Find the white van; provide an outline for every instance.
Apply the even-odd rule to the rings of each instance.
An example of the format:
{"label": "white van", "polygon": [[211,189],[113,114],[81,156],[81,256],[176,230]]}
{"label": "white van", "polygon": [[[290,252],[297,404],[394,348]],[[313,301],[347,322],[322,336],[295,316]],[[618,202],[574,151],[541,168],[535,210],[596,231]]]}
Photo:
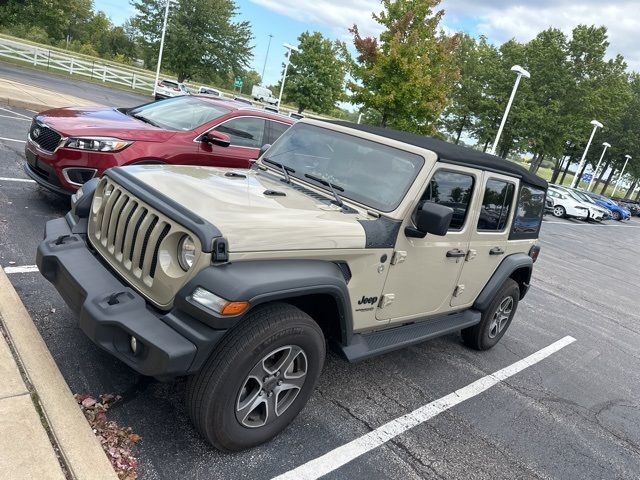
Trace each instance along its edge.
{"label": "white van", "polygon": [[254,85],[252,88],[252,96],[254,100],[275,105],[279,104],[278,103],[278,98],[274,97],[271,90],[267,88],[262,86]]}

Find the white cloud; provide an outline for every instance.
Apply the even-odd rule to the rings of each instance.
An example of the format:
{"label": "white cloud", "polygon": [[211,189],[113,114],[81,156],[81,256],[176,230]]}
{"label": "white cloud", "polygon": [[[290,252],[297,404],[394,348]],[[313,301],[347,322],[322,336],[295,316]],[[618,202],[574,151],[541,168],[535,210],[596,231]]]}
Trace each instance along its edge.
{"label": "white cloud", "polygon": [[[441,5],[446,11],[444,23],[449,26],[461,24],[474,31],[487,36],[489,40],[499,44],[511,38],[527,42],[540,31],[549,27],[559,28],[568,33],[578,24],[607,25],[611,44],[609,52],[611,56],[622,53],[633,70],[640,71],[640,6],[637,0],[446,0]],[[332,29],[337,37],[345,38],[347,29],[355,23],[365,35],[378,33],[379,28],[371,17],[371,12],[380,10],[380,1],[374,0],[250,0],[254,3],[300,21],[317,23]]]}

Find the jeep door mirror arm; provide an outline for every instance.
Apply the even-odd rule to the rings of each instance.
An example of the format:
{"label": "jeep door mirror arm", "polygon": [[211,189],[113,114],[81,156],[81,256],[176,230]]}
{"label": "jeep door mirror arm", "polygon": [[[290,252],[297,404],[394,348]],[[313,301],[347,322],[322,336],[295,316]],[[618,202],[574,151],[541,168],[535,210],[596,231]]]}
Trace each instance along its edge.
{"label": "jeep door mirror arm", "polygon": [[431,202],[425,202],[416,213],[416,227],[409,226],[405,228],[405,236],[412,238],[423,238],[429,233],[438,236],[445,236],[450,226],[454,211],[452,208]]}

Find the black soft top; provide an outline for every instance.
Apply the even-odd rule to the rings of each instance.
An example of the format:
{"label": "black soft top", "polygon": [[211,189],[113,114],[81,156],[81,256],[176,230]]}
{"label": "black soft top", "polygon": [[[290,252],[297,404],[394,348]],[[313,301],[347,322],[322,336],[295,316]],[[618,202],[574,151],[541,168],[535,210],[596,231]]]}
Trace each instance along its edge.
{"label": "black soft top", "polygon": [[330,123],[377,135],[426,149],[436,153],[440,162],[467,166],[501,173],[520,178],[525,183],[547,190],[547,181],[531,173],[516,163],[508,161],[500,157],[450,143],[430,137],[391,129],[342,121],[331,121]]}

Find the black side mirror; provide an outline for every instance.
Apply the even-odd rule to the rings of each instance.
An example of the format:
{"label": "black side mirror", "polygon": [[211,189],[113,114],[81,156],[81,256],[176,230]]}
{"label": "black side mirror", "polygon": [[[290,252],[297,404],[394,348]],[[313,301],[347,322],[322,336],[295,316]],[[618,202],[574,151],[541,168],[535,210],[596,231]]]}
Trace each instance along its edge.
{"label": "black side mirror", "polygon": [[264,144],[260,149],[259,153],[259,157],[262,157],[267,151],[271,146],[271,144]]}
{"label": "black side mirror", "polygon": [[416,227],[405,227],[405,233],[406,237],[423,238],[429,233],[438,236],[445,236],[450,226],[454,211],[452,208],[441,205],[431,202],[425,202],[417,212],[416,217]]}
{"label": "black side mirror", "polygon": [[231,143],[230,136],[224,133],[212,130],[206,133],[202,136],[202,142],[212,145],[216,145],[222,147],[229,147]]}

